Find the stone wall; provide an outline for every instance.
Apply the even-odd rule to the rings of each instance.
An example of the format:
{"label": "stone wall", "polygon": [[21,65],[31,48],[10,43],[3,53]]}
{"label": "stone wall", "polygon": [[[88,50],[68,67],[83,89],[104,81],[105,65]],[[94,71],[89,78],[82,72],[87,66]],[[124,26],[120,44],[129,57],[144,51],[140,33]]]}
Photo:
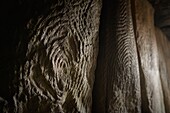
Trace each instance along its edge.
{"label": "stone wall", "polygon": [[[0,64],[1,62],[0,73],[1,77],[0,82],[0,112],[5,113],[95,113],[170,113],[170,49],[170,43],[167,37],[160,29],[155,26],[153,4],[151,5],[147,0],[95,0],[60,0],[56,1],[36,0],[21,0],[3,9],[8,10],[2,14],[3,18],[1,34],[5,35],[4,41],[1,38],[1,45]],[[149,0],[153,3],[154,0]]]}

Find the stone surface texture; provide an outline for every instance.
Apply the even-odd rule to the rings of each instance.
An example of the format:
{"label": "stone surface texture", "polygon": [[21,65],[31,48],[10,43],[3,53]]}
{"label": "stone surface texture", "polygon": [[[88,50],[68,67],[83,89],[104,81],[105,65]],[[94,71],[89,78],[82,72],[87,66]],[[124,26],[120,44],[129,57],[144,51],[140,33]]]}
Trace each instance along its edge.
{"label": "stone surface texture", "polygon": [[141,79],[141,86],[142,92],[141,90],[142,98],[142,102],[143,112],[150,113],[154,112],[159,113],[163,113],[165,112],[164,108],[164,104],[163,95],[160,77],[159,70],[158,53],[158,49],[157,45],[156,38],[154,23],[154,15],[152,6],[146,1],[141,0],[137,0],[139,1],[136,1],[136,26],[136,37],[137,45],[139,56],[139,66]]}
{"label": "stone surface texture", "polygon": [[100,113],[98,112],[107,113],[139,113],[141,112],[140,105],[141,107],[140,81],[137,54],[135,36],[134,32],[132,15],[131,2],[130,0],[116,0],[112,2],[108,0],[108,4],[105,4],[106,9],[103,13],[103,19],[101,24],[103,25],[101,29],[100,42],[100,47],[96,72],[96,76],[94,90],[94,102],[93,100],[94,113]]}
{"label": "stone surface texture", "polygon": [[169,98],[170,92],[170,67],[169,69],[170,65],[170,53],[169,49],[170,47],[170,43],[166,36],[163,33],[160,29],[156,28],[155,29],[156,37],[158,49],[158,54],[159,54],[158,58],[159,64],[159,70],[160,78],[162,86],[162,87],[164,98],[163,97],[164,101],[165,109],[166,113],[169,113],[170,111],[170,96]]}
{"label": "stone surface texture", "polygon": [[[12,4],[3,9],[7,10],[10,7],[8,11],[1,13],[4,17],[0,28],[4,28],[0,32],[5,35],[4,40],[0,39],[0,50],[3,54],[0,54],[0,113],[91,113],[170,113],[170,45],[168,33],[170,22],[168,14],[169,3],[168,0],[78,0],[18,0],[15,2],[11,1]],[[6,4],[9,4],[10,0],[6,0]]]}
{"label": "stone surface texture", "polygon": [[[9,112],[22,113],[75,113],[79,112],[84,113],[88,113],[91,111],[92,101],[92,93],[94,78],[94,74],[98,50],[98,39],[99,19],[101,7],[101,0],[83,0],[63,1],[61,0],[51,6],[46,15],[40,15],[39,17],[30,19],[26,26],[26,30],[29,31],[27,36],[29,37],[27,42],[25,55],[23,62],[18,59],[21,63],[16,73],[11,87],[14,91],[13,95],[13,99],[14,109],[9,108]],[[22,51],[18,51],[18,54],[22,54]],[[20,44],[18,48],[23,47]]]}

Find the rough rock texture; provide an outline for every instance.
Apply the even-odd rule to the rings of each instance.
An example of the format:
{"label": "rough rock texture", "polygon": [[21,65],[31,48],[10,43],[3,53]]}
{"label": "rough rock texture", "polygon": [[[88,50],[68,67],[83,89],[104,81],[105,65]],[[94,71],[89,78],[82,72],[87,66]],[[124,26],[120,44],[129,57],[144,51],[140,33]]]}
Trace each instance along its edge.
{"label": "rough rock texture", "polygon": [[[119,0],[113,3],[108,2],[108,4],[104,4],[105,10],[102,14],[101,22],[100,35],[100,45],[96,75],[95,84],[93,94],[94,95],[93,99],[93,112],[96,113],[102,112],[103,113],[108,113],[112,112],[125,113],[139,112],[146,113],[169,113],[169,102],[170,100],[168,96],[170,91],[169,86],[169,75],[168,71],[169,66],[166,60],[168,61],[167,55],[169,48],[167,40],[165,41],[158,41],[161,40],[165,40],[165,38],[159,30],[155,32],[154,19],[154,10],[152,6],[148,1],[144,0],[132,0],[130,8],[128,0]],[[128,87],[129,86],[134,89],[129,91]],[[161,51],[166,48],[166,53]],[[164,44],[166,41],[166,46]],[[116,15],[116,18],[113,16]]]}
{"label": "rough rock texture", "polygon": [[20,42],[18,48],[18,54],[23,54],[22,47],[25,46],[26,48],[25,56],[22,56],[23,60],[18,59],[19,64],[19,69],[15,71],[15,76],[11,87],[14,102],[8,104],[14,104],[14,106],[9,108],[10,113],[65,113],[75,113],[79,112],[83,113],[87,113],[91,112],[92,97],[92,93],[94,78],[94,71],[96,62],[96,58],[98,51],[98,39],[99,19],[101,7],[101,1],[99,0],[63,1],[61,0],[52,5],[48,11],[48,13],[31,19],[27,24],[26,29],[29,33],[25,35],[28,42],[26,43]]}
{"label": "rough rock texture", "polygon": [[108,0],[106,5],[102,7],[107,9],[103,12],[103,17],[101,21],[103,22],[100,29],[101,34],[100,37],[100,47],[97,67],[96,72],[96,76],[94,90],[93,112],[96,113],[139,113],[141,112],[140,105],[141,107],[140,81],[138,63],[137,57],[136,44],[134,32],[132,19],[131,0],[116,0],[112,1],[112,2]]}
{"label": "rough rock texture", "polygon": [[159,61],[159,70],[160,78],[162,86],[164,98],[164,102],[165,108],[166,113],[169,113],[170,111],[170,52],[169,47],[170,49],[170,43],[166,36],[164,35],[160,29],[156,28],[155,30],[157,42],[158,47]]}
{"label": "rough rock texture", "polygon": [[[154,10],[152,6],[155,8],[156,18],[156,25],[164,25],[168,28],[168,18],[163,18],[164,12],[161,16],[159,21],[158,3],[166,5],[167,0],[149,0],[152,5],[146,0],[103,0],[103,4],[101,0],[49,0],[15,0],[18,2],[11,1],[12,5],[9,5],[5,10],[11,7],[7,12],[2,14],[3,19],[0,33],[5,35],[5,40],[0,39],[0,53],[0,69],[0,113],[90,113],[170,113],[170,50],[169,52],[170,44],[164,33],[154,25]],[[8,5],[10,0],[6,0]],[[167,16],[168,12],[164,15]]]}
{"label": "rough rock texture", "polygon": [[137,46],[139,55],[138,60],[139,58],[139,65],[141,80],[140,78],[141,84],[142,93],[141,91],[142,98],[142,109],[144,113],[164,113],[165,111],[164,104],[163,95],[160,77],[159,70],[158,53],[156,39],[154,23],[154,18],[153,9],[151,5],[146,1],[142,0],[137,0],[135,5],[136,11],[135,16],[136,14],[136,34]]}

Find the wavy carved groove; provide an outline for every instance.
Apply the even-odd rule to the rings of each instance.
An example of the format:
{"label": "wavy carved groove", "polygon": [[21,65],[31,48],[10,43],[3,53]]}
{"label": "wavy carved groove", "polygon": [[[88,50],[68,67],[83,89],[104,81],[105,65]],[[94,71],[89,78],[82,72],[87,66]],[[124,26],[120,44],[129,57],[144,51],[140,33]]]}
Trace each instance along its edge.
{"label": "wavy carved groove", "polygon": [[[131,0],[117,0],[113,2],[108,0],[104,7],[105,7],[105,11],[102,12],[103,16],[100,31],[100,41],[104,43],[102,47],[99,51],[98,63],[96,71],[96,79],[94,89],[94,99],[93,103],[94,107],[93,112],[112,113],[141,113],[140,105],[141,106],[140,98],[141,100],[140,89],[140,82],[137,57],[136,44],[134,33],[132,18],[131,9]],[[96,106],[100,106],[97,109]],[[99,94],[96,98],[95,96]]]}
{"label": "wavy carved groove", "polygon": [[[24,63],[20,67],[20,71],[18,76],[16,74],[19,85],[16,89],[18,91],[14,93],[15,112],[22,112],[26,113],[30,112],[42,113],[45,108],[48,113],[54,112],[55,113],[61,112],[72,113],[82,112],[80,113],[88,113],[91,111],[92,97],[92,87],[94,79],[94,72],[96,63],[96,59],[98,48],[97,44],[98,40],[99,19],[101,6],[101,0],[82,0],[78,1],[75,0],[71,1],[62,1],[58,2],[49,9],[49,13],[46,15],[41,15],[36,19],[32,18],[27,25],[27,29],[31,31],[29,35],[30,37]],[[32,104],[36,103],[35,108],[31,108]]]}
{"label": "wavy carved groove", "polygon": [[111,92],[109,88],[108,91],[108,112],[129,112],[133,113],[140,112],[140,107],[139,109],[140,101],[140,94],[139,79],[139,75],[137,67],[138,63],[137,62],[137,57],[135,41],[133,27],[132,23],[131,6],[130,0],[119,0],[118,13],[119,17],[117,22],[115,26],[116,32],[116,37],[114,37],[116,42],[115,44],[116,48],[113,53],[114,53],[112,57],[113,57],[112,64],[113,69],[111,77],[111,79],[108,79],[108,84],[111,89]]}

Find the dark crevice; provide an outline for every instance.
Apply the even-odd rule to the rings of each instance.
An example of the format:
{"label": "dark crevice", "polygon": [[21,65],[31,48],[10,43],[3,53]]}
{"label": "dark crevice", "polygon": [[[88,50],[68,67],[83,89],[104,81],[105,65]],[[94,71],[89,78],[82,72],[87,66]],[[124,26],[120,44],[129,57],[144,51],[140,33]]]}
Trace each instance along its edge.
{"label": "dark crevice", "polygon": [[97,65],[95,73],[95,79],[94,83],[92,99],[93,99],[92,104],[92,113],[108,113],[108,96],[107,92],[111,89],[108,89],[108,80],[107,80],[110,75],[111,74],[104,74],[108,71],[107,69],[107,65],[109,64],[106,64],[107,58],[108,60],[106,53],[107,55],[109,50],[107,50],[109,45],[110,45],[115,42],[113,42],[109,44],[106,42],[112,41],[114,40],[115,32],[115,22],[117,21],[117,17],[116,15],[118,7],[118,0],[103,0],[102,3],[102,9],[100,18],[99,35],[99,51],[97,59]]}

